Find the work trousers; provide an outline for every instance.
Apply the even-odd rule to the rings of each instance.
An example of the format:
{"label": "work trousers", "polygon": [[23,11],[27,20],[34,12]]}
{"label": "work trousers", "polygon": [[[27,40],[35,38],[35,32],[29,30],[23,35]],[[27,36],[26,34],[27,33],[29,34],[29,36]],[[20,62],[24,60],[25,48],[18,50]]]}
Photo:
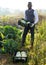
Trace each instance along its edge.
{"label": "work trousers", "polygon": [[31,37],[31,45],[33,45],[34,41],[34,31],[35,25],[32,27],[28,26],[24,28],[24,31],[22,37],[22,44],[23,46],[26,38],[26,36],[27,34],[30,29]]}

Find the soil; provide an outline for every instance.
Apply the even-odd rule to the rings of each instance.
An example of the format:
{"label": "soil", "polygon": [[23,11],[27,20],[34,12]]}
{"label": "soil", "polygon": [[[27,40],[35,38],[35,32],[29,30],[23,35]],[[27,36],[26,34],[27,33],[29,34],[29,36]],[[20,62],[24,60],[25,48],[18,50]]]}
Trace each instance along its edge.
{"label": "soil", "polygon": [[26,65],[19,62],[20,63],[13,63],[10,56],[6,54],[0,54],[0,65]]}

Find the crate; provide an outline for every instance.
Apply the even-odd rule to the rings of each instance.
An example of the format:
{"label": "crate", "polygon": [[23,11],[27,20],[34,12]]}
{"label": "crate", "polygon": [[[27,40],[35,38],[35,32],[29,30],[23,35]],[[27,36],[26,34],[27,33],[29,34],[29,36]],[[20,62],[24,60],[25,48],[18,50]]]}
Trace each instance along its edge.
{"label": "crate", "polygon": [[13,62],[27,62],[27,52],[25,51],[16,51],[13,57]]}

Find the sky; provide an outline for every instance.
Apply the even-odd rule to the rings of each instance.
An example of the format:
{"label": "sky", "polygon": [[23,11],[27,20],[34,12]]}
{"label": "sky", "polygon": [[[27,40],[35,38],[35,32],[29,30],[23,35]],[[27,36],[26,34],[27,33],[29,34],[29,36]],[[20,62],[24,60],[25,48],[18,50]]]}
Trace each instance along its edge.
{"label": "sky", "polygon": [[13,9],[14,11],[15,9],[22,10],[26,10],[27,8],[27,4],[29,1],[32,2],[34,10],[35,9],[45,9],[46,11],[46,0],[0,0],[0,7]]}

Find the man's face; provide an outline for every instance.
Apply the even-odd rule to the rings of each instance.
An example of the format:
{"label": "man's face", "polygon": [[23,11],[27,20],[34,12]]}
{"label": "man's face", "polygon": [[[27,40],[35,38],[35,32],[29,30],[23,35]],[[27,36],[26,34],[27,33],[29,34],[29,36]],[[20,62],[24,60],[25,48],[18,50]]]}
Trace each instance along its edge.
{"label": "man's face", "polygon": [[32,7],[32,3],[28,3],[28,9],[31,9]]}

